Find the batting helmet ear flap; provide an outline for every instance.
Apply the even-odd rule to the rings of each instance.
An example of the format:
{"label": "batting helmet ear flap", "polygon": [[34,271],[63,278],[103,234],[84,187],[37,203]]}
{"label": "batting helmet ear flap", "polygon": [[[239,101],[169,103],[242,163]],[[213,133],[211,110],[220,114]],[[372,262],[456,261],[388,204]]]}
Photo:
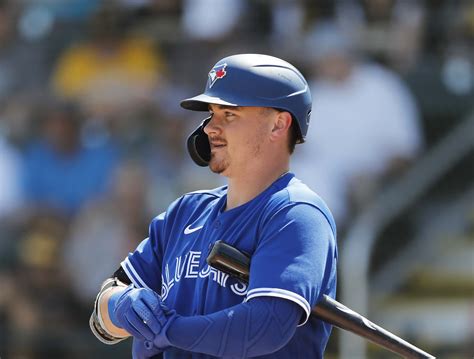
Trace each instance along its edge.
{"label": "batting helmet ear flap", "polygon": [[194,162],[198,165],[202,167],[208,166],[210,159],[211,155],[210,146],[207,134],[204,131],[205,126],[207,125],[210,120],[212,116],[210,116],[202,121],[202,122],[189,136],[187,140],[187,148],[190,155]]}

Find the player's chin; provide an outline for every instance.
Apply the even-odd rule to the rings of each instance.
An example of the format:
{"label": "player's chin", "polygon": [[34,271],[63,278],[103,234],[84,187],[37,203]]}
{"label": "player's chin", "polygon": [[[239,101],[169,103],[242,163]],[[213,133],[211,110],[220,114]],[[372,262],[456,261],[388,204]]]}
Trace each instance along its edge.
{"label": "player's chin", "polygon": [[211,159],[209,163],[209,167],[211,171],[217,174],[225,175],[225,173],[229,166],[227,162],[227,161],[218,159],[214,156],[211,156]]}

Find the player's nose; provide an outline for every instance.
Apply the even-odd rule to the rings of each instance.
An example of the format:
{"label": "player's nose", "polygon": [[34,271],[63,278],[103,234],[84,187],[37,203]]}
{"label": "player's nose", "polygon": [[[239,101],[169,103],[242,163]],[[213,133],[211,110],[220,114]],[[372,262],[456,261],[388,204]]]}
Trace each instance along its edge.
{"label": "player's nose", "polygon": [[214,114],[213,114],[211,118],[204,128],[204,131],[208,136],[213,135],[217,135],[221,133],[222,131],[222,129],[219,123],[218,115]]}

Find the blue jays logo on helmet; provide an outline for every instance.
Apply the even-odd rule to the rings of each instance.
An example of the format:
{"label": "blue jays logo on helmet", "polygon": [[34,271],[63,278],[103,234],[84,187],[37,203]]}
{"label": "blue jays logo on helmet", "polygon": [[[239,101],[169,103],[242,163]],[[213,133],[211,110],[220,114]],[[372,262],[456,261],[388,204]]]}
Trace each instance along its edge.
{"label": "blue jays logo on helmet", "polygon": [[220,64],[213,67],[213,68],[209,73],[209,80],[210,78],[209,88],[211,88],[218,79],[222,79],[226,74],[227,73],[225,69],[227,66],[227,64],[225,62],[224,64]]}

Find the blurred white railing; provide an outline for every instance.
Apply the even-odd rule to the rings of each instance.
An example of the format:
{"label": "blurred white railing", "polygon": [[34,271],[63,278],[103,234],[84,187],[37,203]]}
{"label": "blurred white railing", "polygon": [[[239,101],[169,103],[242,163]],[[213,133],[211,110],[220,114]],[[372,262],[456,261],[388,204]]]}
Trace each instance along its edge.
{"label": "blurred white railing", "polygon": [[474,209],[474,186],[471,186],[468,190],[454,198],[437,212],[421,229],[407,248],[406,248],[396,257],[385,263],[383,268],[371,279],[371,286],[377,293],[374,298],[375,302],[380,303],[393,293],[400,288],[411,273],[424,267],[435,259],[438,253],[444,250],[443,242],[448,238],[464,232],[469,224],[468,214],[473,213]]}
{"label": "blurred white railing", "polygon": [[[390,187],[381,193],[373,203],[354,220],[354,225],[350,228],[341,248],[340,265],[341,301],[361,314],[370,317],[368,312],[370,292],[368,273],[373,246],[380,232],[395,218],[429,189],[459,161],[474,148],[474,111],[437,144],[423,156],[418,161],[409,171]],[[358,336],[342,331],[339,345],[340,359],[359,359],[366,358],[366,342]]]}

